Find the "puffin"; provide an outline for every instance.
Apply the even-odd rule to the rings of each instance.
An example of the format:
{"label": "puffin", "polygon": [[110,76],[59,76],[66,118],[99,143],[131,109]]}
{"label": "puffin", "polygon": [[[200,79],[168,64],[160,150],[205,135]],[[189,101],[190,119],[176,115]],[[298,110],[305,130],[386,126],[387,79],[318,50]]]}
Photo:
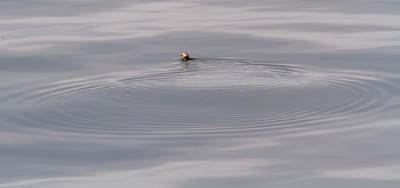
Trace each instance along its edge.
{"label": "puffin", "polygon": [[180,56],[183,57],[182,60],[183,62],[195,60],[194,58],[190,58],[188,54],[185,52],[181,53]]}

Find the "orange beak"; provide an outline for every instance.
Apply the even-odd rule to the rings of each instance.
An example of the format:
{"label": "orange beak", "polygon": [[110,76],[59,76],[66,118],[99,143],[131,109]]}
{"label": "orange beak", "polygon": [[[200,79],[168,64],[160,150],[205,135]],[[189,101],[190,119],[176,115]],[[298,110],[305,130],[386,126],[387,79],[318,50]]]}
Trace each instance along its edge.
{"label": "orange beak", "polygon": [[181,53],[180,56],[183,56],[183,53]]}

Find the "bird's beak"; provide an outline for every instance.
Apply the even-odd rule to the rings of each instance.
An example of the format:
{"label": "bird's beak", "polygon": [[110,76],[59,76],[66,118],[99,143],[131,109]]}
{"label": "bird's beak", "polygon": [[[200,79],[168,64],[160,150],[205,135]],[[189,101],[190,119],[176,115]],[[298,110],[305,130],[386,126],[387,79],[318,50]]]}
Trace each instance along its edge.
{"label": "bird's beak", "polygon": [[183,53],[181,53],[180,56],[183,56]]}

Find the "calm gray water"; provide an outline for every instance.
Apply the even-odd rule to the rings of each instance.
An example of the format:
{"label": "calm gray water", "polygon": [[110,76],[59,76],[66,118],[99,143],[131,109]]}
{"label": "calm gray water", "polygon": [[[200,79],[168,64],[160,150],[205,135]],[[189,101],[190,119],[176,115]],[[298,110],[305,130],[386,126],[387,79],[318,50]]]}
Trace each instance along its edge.
{"label": "calm gray water", "polygon": [[[23,1],[2,0],[0,4],[0,152],[0,187],[101,187],[191,188],[204,187],[315,188],[319,187],[338,188],[396,188],[400,187],[400,6],[399,0],[311,1],[294,0],[242,1],[237,0],[195,1],[133,1],[121,0],[109,2],[88,1],[51,1],[45,0]],[[182,51],[202,60],[182,67],[178,57]]]}

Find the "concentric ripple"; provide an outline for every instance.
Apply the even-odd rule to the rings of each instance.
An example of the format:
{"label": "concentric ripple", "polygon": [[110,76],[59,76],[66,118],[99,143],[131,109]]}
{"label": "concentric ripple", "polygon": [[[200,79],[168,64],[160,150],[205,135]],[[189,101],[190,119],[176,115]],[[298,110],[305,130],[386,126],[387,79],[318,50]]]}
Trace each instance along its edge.
{"label": "concentric ripple", "polygon": [[385,109],[387,100],[393,97],[392,87],[387,79],[398,79],[398,77],[377,73],[357,71],[334,70],[294,65],[263,63],[255,63],[236,60],[220,59],[193,63],[183,67],[177,64],[170,65],[173,67],[153,71],[141,72],[136,71],[122,72],[93,77],[68,80],[44,85],[21,92],[13,92],[0,98],[1,102],[13,107],[13,111],[6,111],[5,118],[15,124],[32,129],[44,129],[65,132],[96,134],[126,134],[130,135],[149,134],[227,133],[247,133],[297,127],[324,125],[322,123],[350,119],[357,116],[373,114]]}

